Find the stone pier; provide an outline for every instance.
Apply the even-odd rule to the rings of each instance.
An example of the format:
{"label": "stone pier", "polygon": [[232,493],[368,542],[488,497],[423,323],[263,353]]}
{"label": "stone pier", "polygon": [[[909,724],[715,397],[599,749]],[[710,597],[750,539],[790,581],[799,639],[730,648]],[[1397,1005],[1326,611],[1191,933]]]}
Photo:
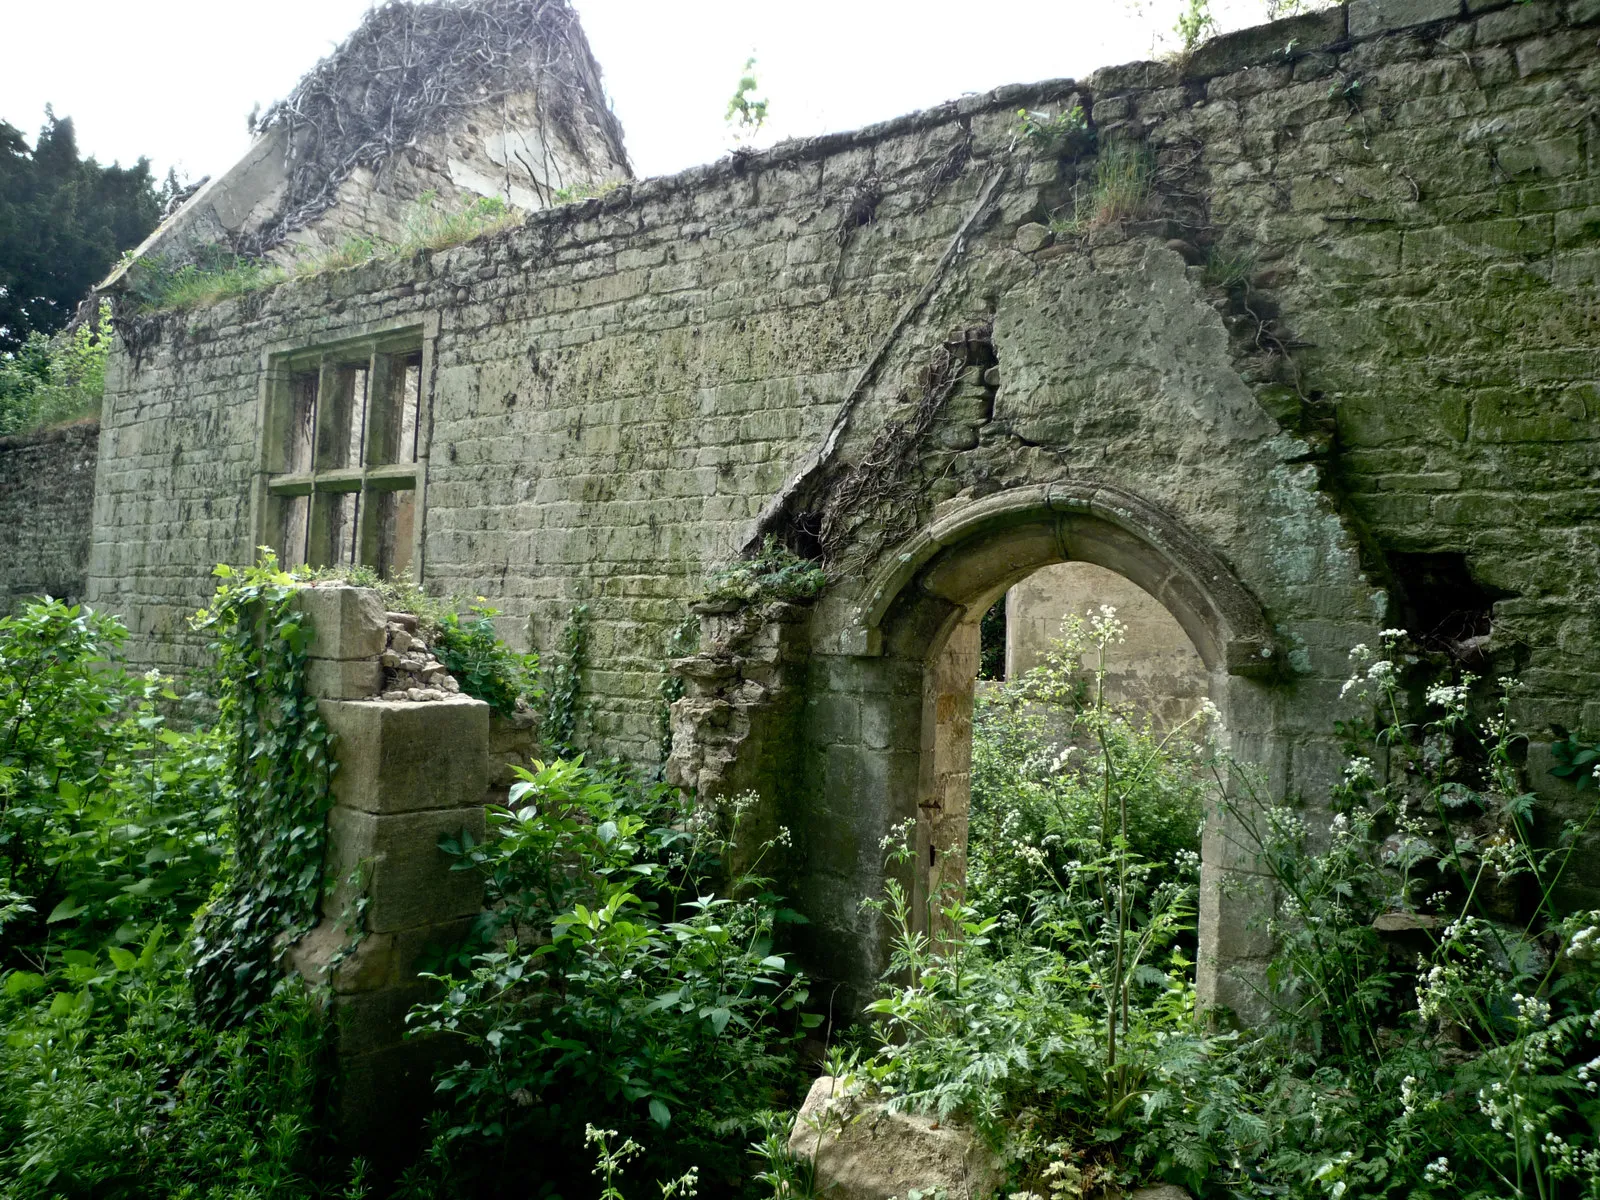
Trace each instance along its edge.
{"label": "stone pier", "polygon": [[490,728],[488,704],[456,693],[431,701],[382,701],[387,618],[376,591],[346,587],[308,587],[297,602],[310,619],[314,636],[308,679],[333,738],[335,770],[321,922],[290,951],[288,963],[311,983],[330,987],[340,1078],[337,1113],[344,1137],[357,1148],[402,1138],[426,1110],[440,1046],[425,1039],[405,1038],[405,1013],[430,990],[417,973],[432,950],[461,940],[482,905],[482,881],[476,872],[452,870],[453,859],[439,848],[440,838],[484,835]]}

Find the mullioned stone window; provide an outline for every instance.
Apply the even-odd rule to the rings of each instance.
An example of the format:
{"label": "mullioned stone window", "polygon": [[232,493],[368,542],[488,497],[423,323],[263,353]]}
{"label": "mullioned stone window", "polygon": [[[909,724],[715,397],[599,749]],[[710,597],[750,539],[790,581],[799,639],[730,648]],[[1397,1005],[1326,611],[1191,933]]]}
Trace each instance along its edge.
{"label": "mullioned stone window", "polygon": [[267,362],[262,453],[262,535],[286,566],[368,566],[387,577],[413,577],[418,562],[420,500],[426,453],[426,412],[423,330],[412,328],[317,348],[270,355]]}

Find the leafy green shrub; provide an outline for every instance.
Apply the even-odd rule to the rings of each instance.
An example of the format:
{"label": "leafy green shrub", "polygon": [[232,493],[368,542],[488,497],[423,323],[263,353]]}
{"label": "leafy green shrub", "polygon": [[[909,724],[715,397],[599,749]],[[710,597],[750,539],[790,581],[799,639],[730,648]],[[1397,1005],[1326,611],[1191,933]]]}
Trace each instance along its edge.
{"label": "leafy green shrub", "polygon": [[0,355],[0,436],[22,432],[99,415],[104,385],[105,364],[110,348],[108,304],[102,303],[98,329],[87,323],[72,331],[49,336],[32,332],[15,355]]}
{"label": "leafy green shrub", "polygon": [[38,960],[45,946],[83,950],[141,942],[156,925],[180,930],[210,890],[223,858],[220,742],[210,730],[182,733],[169,728],[160,708],[178,699],[157,673],[131,678],[112,662],[126,631],[115,618],[47,599],[0,620],[0,894],[11,895],[12,916],[0,925],[0,967]]}
{"label": "leafy green shrub", "polygon": [[119,969],[110,964],[78,973],[94,1003],[62,1002],[65,991],[32,1003],[15,995],[0,999],[0,1017],[7,1034],[0,1042],[0,1197],[10,1200],[121,1196],[223,1197],[362,1195],[362,1163],[346,1164],[329,1157],[317,1129],[326,1030],[320,1014],[303,992],[290,988],[267,1002],[251,1022],[228,1032],[214,1032],[189,1009],[180,965],[165,948]]}
{"label": "leafy green shrub", "polygon": [[190,918],[219,882],[234,827],[237,744],[216,728],[173,730],[163,714],[179,700],[158,675],[128,676],[113,660],[126,631],[115,619],[56,601],[41,601],[0,622],[0,1033],[0,1197],[313,1195],[344,1169],[328,1160],[314,1124],[321,1077],[322,1023],[308,1000],[294,987],[267,998],[251,1019],[222,1033],[197,1018],[188,981]]}
{"label": "leafy green shrub", "polygon": [[544,694],[538,683],[539,660],[536,653],[521,654],[513,651],[499,638],[493,622],[498,610],[482,605],[474,605],[467,620],[453,612],[445,614],[429,642],[439,660],[455,677],[465,693],[489,704],[494,711],[503,715],[512,715],[522,705]]}
{"label": "leafy green shrub", "polygon": [[758,603],[774,600],[805,600],[815,597],[827,584],[826,572],[813,561],[802,558],[769,535],[763,540],[761,551],[749,558],[738,560],[715,571],[707,581],[705,598],[709,600],[735,600],[747,603]]}
{"label": "leafy green shrub", "polygon": [[465,1054],[438,1079],[446,1110],[432,1156],[435,1170],[459,1187],[508,1179],[534,1161],[559,1185],[560,1163],[578,1161],[585,1125],[618,1130],[649,1148],[648,1163],[660,1178],[696,1165],[719,1187],[733,1186],[744,1172],[742,1146],[757,1129],[754,1113],[791,1101],[797,1080],[793,1043],[816,1018],[803,1016],[806,982],[774,948],[780,922],[793,919],[760,876],[747,875],[716,896],[713,880],[725,841],[681,809],[669,788],[641,786],[572,761],[555,761],[521,773],[507,808],[491,812],[492,837],[483,845],[458,846],[464,865],[484,871],[491,903],[479,928],[479,949],[464,968],[437,975],[443,997],[412,1010],[412,1026],[456,1039]]}
{"label": "leafy green shrub", "polygon": [[1076,157],[1091,150],[1095,143],[1095,132],[1089,125],[1085,111],[1081,105],[1071,105],[1054,114],[1023,109],[1017,111],[1017,138],[1036,153],[1048,157],[1059,158]]}

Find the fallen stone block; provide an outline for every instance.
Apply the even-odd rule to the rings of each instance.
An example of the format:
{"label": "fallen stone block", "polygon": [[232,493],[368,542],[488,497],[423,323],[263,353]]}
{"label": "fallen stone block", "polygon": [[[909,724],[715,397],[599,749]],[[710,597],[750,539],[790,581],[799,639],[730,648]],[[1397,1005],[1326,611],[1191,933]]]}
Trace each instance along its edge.
{"label": "fallen stone block", "polygon": [[884,1105],[841,1090],[835,1077],[821,1076],[813,1084],[798,1117],[789,1143],[792,1154],[813,1162],[816,1194],[824,1200],[903,1200],[913,1188],[925,1194],[941,1194],[949,1200],[982,1200],[995,1194],[1005,1178],[993,1155],[971,1127],[916,1114],[890,1112]]}

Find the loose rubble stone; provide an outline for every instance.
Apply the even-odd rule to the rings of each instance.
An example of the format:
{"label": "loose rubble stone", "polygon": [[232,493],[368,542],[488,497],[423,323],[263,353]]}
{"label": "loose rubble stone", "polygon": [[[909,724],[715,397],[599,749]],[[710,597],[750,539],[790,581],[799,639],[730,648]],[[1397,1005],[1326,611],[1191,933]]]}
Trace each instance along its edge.
{"label": "loose rubble stone", "polygon": [[951,1200],[988,1200],[1004,1178],[982,1140],[968,1127],[913,1114],[891,1113],[884,1107],[837,1091],[837,1080],[823,1075],[814,1082],[796,1120],[789,1144],[791,1153],[813,1162],[817,1194],[831,1200],[884,1200],[906,1196],[910,1189],[941,1194]]}

